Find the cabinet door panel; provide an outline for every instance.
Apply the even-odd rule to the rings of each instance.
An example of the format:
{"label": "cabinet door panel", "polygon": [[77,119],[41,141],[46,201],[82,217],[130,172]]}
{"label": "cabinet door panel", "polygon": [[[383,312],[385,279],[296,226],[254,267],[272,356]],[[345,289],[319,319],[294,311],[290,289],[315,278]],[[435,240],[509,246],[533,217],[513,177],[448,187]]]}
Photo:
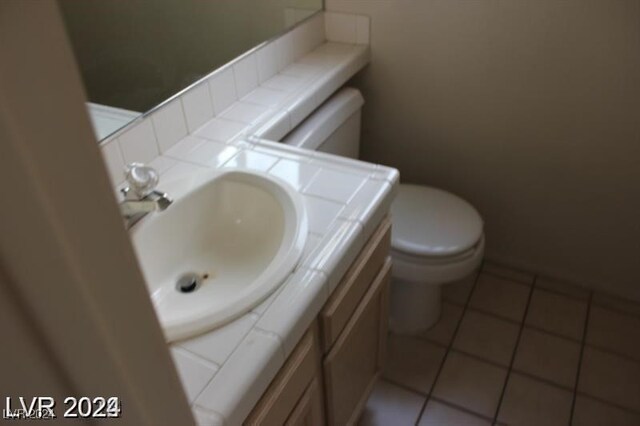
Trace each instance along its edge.
{"label": "cabinet door panel", "polygon": [[380,349],[384,346],[387,330],[387,296],[390,273],[391,260],[387,259],[333,347],[323,362],[327,404],[327,420],[330,425],[340,425],[355,424],[366,401],[382,369],[383,353]]}
{"label": "cabinet door panel", "polygon": [[320,315],[322,344],[323,353],[327,353],[335,342],[365,294],[374,278],[380,270],[388,254],[390,246],[391,221],[386,217],[374,233],[351,266],[338,286],[330,297]]}
{"label": "cabinet door panel", "polygon": [[320,365],[320,358],[317,334],[317,324],[313,324],[291,354],[260,400],[245,421],[245,425],[259,425],[263,426],[282,425],[294,409],[297,401],[301,398],[309,385],[319,373]]}
{"label": "cabinet door panel", "polygon": [[324,424],[324,404],[322,390],[319,379],[316,377],[311,383],[298,403],[285,424],[285,426],[320,426]]}

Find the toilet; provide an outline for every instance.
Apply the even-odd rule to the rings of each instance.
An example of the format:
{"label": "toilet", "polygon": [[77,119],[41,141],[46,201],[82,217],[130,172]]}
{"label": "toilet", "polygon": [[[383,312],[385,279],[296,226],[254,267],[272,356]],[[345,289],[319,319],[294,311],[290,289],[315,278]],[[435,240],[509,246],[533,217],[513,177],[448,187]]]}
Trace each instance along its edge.
{"label": "toilet", "polygon": [[[393,262],[389,327],[393,332],[401,334],[420,334],[434,325],[440,317],[442,286],[464,279],[479,267],[484,253],[483,221],[476,209],[462,198],[442,190],[422,185],[400,184],[398,194],[391,207],[392,231],[391,254]],[[325,152],[352,158],[359,158],[361,109],[365,101],[358,90],[346,87],[335,94],[298,126],[283,138],[282,142],[303,148]]]}

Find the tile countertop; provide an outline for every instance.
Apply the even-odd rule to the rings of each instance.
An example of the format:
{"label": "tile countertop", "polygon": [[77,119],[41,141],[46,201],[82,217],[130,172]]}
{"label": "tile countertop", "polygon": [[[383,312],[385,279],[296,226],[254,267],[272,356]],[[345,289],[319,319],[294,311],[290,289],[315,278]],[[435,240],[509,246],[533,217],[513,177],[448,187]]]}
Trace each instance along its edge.
{"label": "tile countertop", "polygon": [[[170,344],[170,351],[198,424],[235,426],[242,423],[322,307],[379,222],[388,212],[400,177],[395,169],[289,146],[276,142],[298,124],[369,61],[369,46],[326,42],[300,58],[213,117],[174,144],[165,147],[159,139],[160,154],[147,162],[160,173],[159,190],[171,186],[171,182],[210,168],[241,168],[266,172],[285,180],[303,195],[309,222],[309,233],[304,253],[297,267],[274,293],[252,310],[229,324],[199,336]],[[130,141],[145,141],[143,132],[152,133],[151,125],[143,121],[127,133],[118,137],[124,150]],[[171,105],[152,118],[169,129]],[[197,97],[201,88],[196,87],[187,97]],[[146,152],[142,144],[133,151]],[[183,194],[172,192],[174,199]]]}
{"label": "tile countertop", "polygon": [[[380,221],[388,213],[398,182],[398,173],[395,169],[292,147],[264,140],[242,141],[219,150],[211,150],[208,167],[225,168],[241,168],[261,171],[280,177],[302,193],[309,221],[309,235],[300,263],[280,287],[260,305],[230,324],[196,337],[171,344],[170,350],[198,424],[238,425],[246,417],[313,320]],[[205,167],[174,158],[160,157],[154,161],[161,166],[161,180],[170,185],[170,181],[196,172]],[[187,137],[183,142],[190,145],[207,143],[197,137]]]}

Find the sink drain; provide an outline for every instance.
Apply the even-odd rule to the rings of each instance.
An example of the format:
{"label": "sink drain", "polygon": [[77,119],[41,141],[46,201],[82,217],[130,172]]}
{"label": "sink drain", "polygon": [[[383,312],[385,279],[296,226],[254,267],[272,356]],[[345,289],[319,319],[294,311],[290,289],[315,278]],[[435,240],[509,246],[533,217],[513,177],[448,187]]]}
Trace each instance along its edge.
{"label": "sink drain", "polygon": [[200,286],[202,279],[199,274],[191,273],[187,273],[179,278],[176,284],[176,288],[179,292],[186,293],[190,293],[196,290]]}

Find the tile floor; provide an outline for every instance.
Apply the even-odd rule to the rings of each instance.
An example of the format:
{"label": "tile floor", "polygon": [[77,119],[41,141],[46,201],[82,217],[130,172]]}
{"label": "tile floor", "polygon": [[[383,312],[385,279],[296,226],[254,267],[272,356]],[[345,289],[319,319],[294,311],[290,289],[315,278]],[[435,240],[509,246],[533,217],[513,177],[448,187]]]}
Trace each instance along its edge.
{"label": "tile floor", "polygon": [[640,304],[491,264],[485,264],[479,274],[445,288],[441,320],[431,329],[419,338],[389,334],[387,362],[383,378],[374,390],[361,419],[361,425],[473,426],[478,425],[600,425],[607,426],[640,425]]}

